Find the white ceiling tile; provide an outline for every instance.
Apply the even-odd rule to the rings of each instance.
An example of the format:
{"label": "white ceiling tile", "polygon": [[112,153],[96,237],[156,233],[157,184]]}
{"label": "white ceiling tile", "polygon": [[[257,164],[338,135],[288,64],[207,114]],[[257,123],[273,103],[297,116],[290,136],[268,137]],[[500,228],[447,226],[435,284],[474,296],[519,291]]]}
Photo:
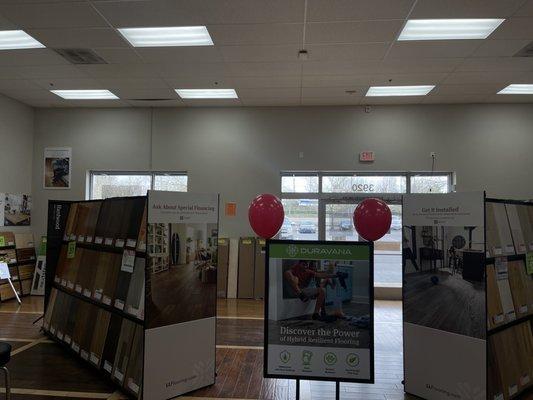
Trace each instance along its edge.
{"label": "white ceiling tile", "polygon": [[524,0],[419,0],[414,8],[410,18],[417,19],[464,18],[504,18],[511,15],[517,10]]}
{"label": "white ceiling tile", "polygon": [[210,76],[208,77],[217,76],[224,77],[225,67],[224,63],[206,63],[180,62],[182,63],[164,64],[154,64],[152,65],[157,71],[160,76],[164,78]]}
{"label": "white ceiling tile", "polygon": [[15,79],[0,79],[0,92],[5,89],[10,90],[37,90],[42,89],[31,80]]}
{"label": "white ceiling tile", "polygon": [[205,19],[202,15],[202,10],[201,6],[197,0],[167,0],[125,1],[119,0],[117,1],[92,1],[95,6],[113,26],[118,28],[123,27],[155,27],[172,26],[195,25],[205,25]]}
{"label": "white ceiling tile", "polygon": [[379,20],[375,21],[340,22],[330,23],[311,23],[307,24],[306,43],[312,44],[321,43],[347,43],[370,42],[390,42],[396,39],[403,25],[403,20]]}
{"label": "white ceiling tile", "polygon": [[107,63],[114,64],[132,64],[143,63],[143,60],[133,48],[94,48],[93,51],[98,55],[104,59]]}
{"label": "white ceiling tile", "polygon": [[14,30],[18,29],[17,25],[15,24],[11,21],[5,18],[1,15],[0,16],[0,30]]}
{"label": "white ceiling tile", "polygon": [[462,58],[422,58],[418,59],[414,58],[399,58],[395,59],[386,59],[378,68],[373,71],[376,73],[390,73],[394,74],[422,72],[434,73],[443,72],[451,72],[465,60]]}
{"label": "white ceiling tile", "polygon": [[200,0],[196,0],[203,8],[204,16],[208,24],[259,23],[288,22],[303,22],[304,18],[304,0]]}
{"label": "white ceiling tile", "polygon": [[461,58],[469,56],[480,46],[481,42],[477,40],[451,40],[447,41],[405,41],[395,42],[387,56],[387,58]]}
{"label": "white ceiling tile", "polygon": [[168,89],[169,87],[167,83],[163,79],[157,78],[132,78],[118,77],[106,78],[102,77],[97,79],[101,87],[109,89],[120,88],[129,88],[133,90],[142,89],[146,90],[151,89]]}
{"label": "white ceiling tile", "polygon": [[169,88],[133,88],[129,86],[125,86],[121,88],[119,87],[112,90],[114,94],[123,100],[140,99],[144,100],[151,99],[172,99],[176,100],[178,97],[175,91]]}
{"label": "white ceiling tile", "polygon": [[472,55],[472,57],[505,57],[512,56],[531,42],[529,39],[518,39],[516,40],[484,40],[480,46]]}
{"label": "white ceiling tile", "polygon": [[277,45],[273,46],[223,46],[219,47],[225,62],[270,62],[291,61],[295,62],[298,61],[298,52],[301,48],[301,46],[295,45]]}
{"label": "white ceiling tile", "polygon": [[[355,98],[359,98],[365,95],[368,89],[368,86],[359,86],[337,87],[302,87],[302,99],[309,98],[315,99],[320,98],[331,98],[331,97],[339,99],[345,98],[350,101],[354,100]],[[351,93],[345,93],[348,89]]]}
{"label": "white ceiling tile", "polygon": [[86,2],[68,2],[66,3],[19,4],[13,5],[0,5],[0,13],[18,26],[23,29],[36,28],[72,28],[95,27],[107,27],[105,20]]}
{"label": "white ceiling tile", "polygon": [[218,25],[209,25],[208,29],[213,40],[216,46],[225,45],[264,45],[287,44],[301,44],[303,36],[303,23],[281,23],[279,24],[250,24]]}
{"label": "white ceiling tile", "polygon": [[399,96],[393,96],[391,97],[363,97],[360,102],[360,104],[369,105],[385,105],[406,104],[419,104],[423,101],[426,96],[407,96],[403,97]]}
{"label": "white ceiling tile", "polygon": [[402,19],[406,18],[415,0],[374,0],[370,1],[366,0],[308,0],[307,20],[311,22],[319,22],[345,20],[364,20],[387,19]]}
{"label": "white ceiling tile", "polygon": [[188,100],[183,100],[184,104],[188,106],[197,107],[227,107],[234,106],[232,107],[241,106],[241,101],[238,99],[217,99],[213,100],[209,99],[186,99]]}
{"label": "white ceiling tile", "polygon": [[0,66],[0,77],[2,77],[2,79],[19,79],[23,78],[19,73],[17,67],[6,67]]}
{"label": "white ceiling tile", "polygon": [[512,83],[521,76],[524,72],[510,71],[489,71],[467,72],[453,72],[442,82],[446,84],[478,84],[495,83],[508,84]]}
{"label": "white ceiling tile", "polygon": [[58,78],[52,79],[35,79],[34,82],[35,84],[44,89],[52,90],[53,89],[63,89],[67,90],[76,89],[101,89],[105,88],[101,83],[94,79],[90,78],[72,78],[68,79]]}
{"label": "white ceiling tile", "polygon": [[18,66],[31,65],[38,66],[61,65],[65,65],[69,64],[65,59],[52,50],[48,49],[27,49],[23,50],[6,50],[0,51],[0,65],[7,66]]}
{"label": "white ceiling tile", "polygon": [[198,46],[194,47],[180,47],[146,48],[137,48],[136,50],[141,57],[148,63],[158,64],[171,63],[179,63],[184,62],[191,63],[195,62],[204,63],[222,62],[223,60],[220,49],[216,46]]}
{"label": "white ceiling tile", "polygon": [[486,103],[529,103],[533,104],[533,95],[502,95],[494,94],[494,95],[487,97],[485,100]]}
{"label": "white ceiling tile", "polygon": [[135,107],[182,107],[186,104],[180,99],[173,99],[171,100],[125,100],[129,105]]}
{"label": "white ceiling tile", "polygon": [[164,78],[164,80],[168,86],[168,87],[176,89],[179,88],[191,89],[198,88],[232,88],[236,87],[234,82],[232,78],[218,76],[179,76],[177,77],[172,77]]}
{"label": "white ceiling tile", "polygon": [[285,98],[294,99],[300,97],[300,88],[238,88],[237,91],[238,97],[244,99],[264,99],[273,98],[278,99]]}
{"label": "white ceiling tile", "polygon": [[114,30],[110,28],[61,28],[59,29],[29,29],[28,33],[47,47],[56,48],[83,48],[106,47],[128,47],[126,41]]}
{"label": "white ceiling tile", "polygon": [[486,71],[501,70],[524,71],[533,70],[533,58],[513,57],[479,57],[477,58],[473,58],[465,59],[464,63],[463,63],[457,67],[456,71],[460,72],[473,71]]}
{"label": "white ceiling tile", "polygon": [[418,73],[414,74],[372,74],[358,75],[306,76],[302,77],[302,87],[314,87],[318,88],[325,87],[341,87],[347,89],[354,87],[369,85],[380,86],[393,84],[398,85],[412,85],[435,84],[439,83],[447,77],[449,73]]}
{"label": "white ceiling tile", "polygon": [[320,97],[317,98],[302,98],[301,102],[303,106],[340,106],[347,105],[354,106],[360,104],[362,97],[326,97],[328,98]]}
{"label": "white ceiling tile", "polygon": [[309,61],[341,61],[365,59],[382,59],[385,55],[391,43],[383,42],[376,43],[367,43],[345,44],[312,44],[305,46],[309,53]]}
{"label": "white ceiling tile", "polygon": [[71,65],[52,65],[48,66],[44,65],[45,66],[19,66],[19,74],[23,77],[29,79],[37,79],[60,78],[87,78],[87,75],[78,68]]}
{"label": "white ceiling tile", "polygon": [[47,90],[41,89],[2,89],[1,92],[7,96],[24,102],[24,100],[28,99],[45,100],[49,99],[53,99],[57,96]]}
{"label": "white ceiling tile", "polygon": [[533,17],[533,0],[528,0],[524,2],[524,4],[515,12],[514,16],[522,16]]}
{"label": "white ceiling tile", "polygon": [[303,75],[351,75],[360,74],[371,71],[374,71],[381,66],[381,60],[356,60],[352,61],[338,61],[340,62],[332,61],[325,62],[313,61],[309,61],[302,63],[303,71]]}
{"label": "white ceiling tile", "polygon": [[490,39],[527,39],[531,40],[533,37],[533,17],[512,17],[503,22],[490,37]]}
{"label": "white ceiling tile", "polygon": [[255,63],[227,63],[225,67],[226,73],[229,76],[235,77],[264,76],[287,75],[298,75],[301,71],[301,63],[293,62],[286,62],[270,63],[259,62]]}
{"label": "white ceiling tile", "polygon": [[254,107],[276,107],[297,106],[301,105],[300,99],[298,98],[289,99],[285,98],[279,99],[267,98],[269,99],[241,99],[241,103],[243,106]]}
{"label": "white ceiling tile", "polygon": [[439,85],[431,91],[430,96],[449,96],[472,95],[488,95],[496,93],[501,89],[501,84],[497,83],[473,84],[463,83],[465,84],[441,84]]}
{"label": "white ceiling tile", "polygon": [[96,78],[114,78],[118,77],[127,78],[138,78],[153,77],[157,76],[157,71],[154,66],[145,64],[100,64],[96,65],[79,65],[78,68],[89,76]]}
{"label": "white ceiling tile", "polygon": [[429,95],[425,97],[422,101],[423,104],[452,104],[481,103],[485,101],[490,95],[486,94],[464,94],[460,95]]}
{"label": "white ceiling tile", "polygon": [[126,101],[116,100],[62,100],[60,107],[75,108],[81,107],[96,108],[116,108],[129,107],[129,105]]}
{"label": "white ceiling tile", "polygon": [[240,76],[232,78],[233,86],[236,88],[297,88],[301,86],[301,77],[297,75],[291,76],[279,75],[275,75],[277,76],[245,77]]}

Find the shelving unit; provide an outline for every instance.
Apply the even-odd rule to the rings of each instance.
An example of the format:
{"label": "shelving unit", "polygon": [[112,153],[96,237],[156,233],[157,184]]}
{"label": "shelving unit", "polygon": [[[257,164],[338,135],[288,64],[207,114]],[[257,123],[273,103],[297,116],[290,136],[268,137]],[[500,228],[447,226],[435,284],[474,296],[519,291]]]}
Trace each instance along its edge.
{"label": "shelving unit", "polygon": [[531,362],[533,354],[533,275],[527,273],[526,262],[526,253],[533,250],[533,203],[492,199],[486,199],[487,239],[486,249],[487,295],[488,384],[488,398],[492,400],[499,399],[511,400],[520,398],[524,394],[533,391],[533,366]]}
{"label": "shelving unit", "polygon": [[[10,269],[11,279],[17,293],[21,297],[27,296],[31,294],[31,288],[36,262],[36,257],[32,233],[22,234],[15,234],[12,232],[0,232],[1,241],[5,246],[0,247],[0,261],[7,263]],[[7,281],[0,281],[0,301],[5,301],[16,298],[13,292]]]}
{"label": "shelving unit", "polygon": [[168,270],[169,266],[169,228],[168,224],[156,223],[158,224],[149,224],[147,231],[147,251],[149,259],[149,264],[153,273],[156,273]]}

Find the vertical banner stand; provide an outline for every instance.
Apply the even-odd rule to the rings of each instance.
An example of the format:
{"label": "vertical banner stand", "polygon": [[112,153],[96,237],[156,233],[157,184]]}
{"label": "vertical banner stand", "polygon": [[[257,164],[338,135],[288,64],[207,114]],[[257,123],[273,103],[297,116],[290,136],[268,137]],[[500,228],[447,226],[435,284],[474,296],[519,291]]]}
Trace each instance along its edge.
{"label": "vertical banner stand", "polygon": [[17,292],[11,280],[11,278],[7,278],[8,281],[12,289],[14,294],[15,294],[17,302],[18,302],[20,306],[21,302],[21,301]]}

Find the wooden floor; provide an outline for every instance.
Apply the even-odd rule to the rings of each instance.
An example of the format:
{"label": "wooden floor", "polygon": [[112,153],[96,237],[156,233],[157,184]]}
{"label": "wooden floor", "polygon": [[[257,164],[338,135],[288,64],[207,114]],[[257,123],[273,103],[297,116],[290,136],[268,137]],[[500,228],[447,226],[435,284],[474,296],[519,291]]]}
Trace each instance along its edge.
{"label": "wooden floor", "polygon": [[[0,303],[0,340],[8,341],[14,348],[12,360],[9,365],[12,373],[13,400],[96,399],[122,399],[126,397],[100,378],[96,373],[81,362],[65,353],[58,345],[45,338],[39,331],[40,322],[32,326],[33,321],[39,317],[42,309],[42,299],[38,297],[23,298],[23,304],[20,308],[15,302]],[[295,382],[291,380],[262,379],[263,341],[263,302],[252,300],[219,300],[217,308],[217,379],[215,385],[192,393],[182,399],[232,398],[245,399],[266,399],[287,400],[295,398]],[[402,375],[401,302],[378,301],[375,309],[376,381],[375,385],[341,384],[341,399],[388,400],[415,399],[403,394]],[[334,383],[301,381],[301,398],[307,400],[334,399]],[[0,383],[0,393],[4,389]]]}

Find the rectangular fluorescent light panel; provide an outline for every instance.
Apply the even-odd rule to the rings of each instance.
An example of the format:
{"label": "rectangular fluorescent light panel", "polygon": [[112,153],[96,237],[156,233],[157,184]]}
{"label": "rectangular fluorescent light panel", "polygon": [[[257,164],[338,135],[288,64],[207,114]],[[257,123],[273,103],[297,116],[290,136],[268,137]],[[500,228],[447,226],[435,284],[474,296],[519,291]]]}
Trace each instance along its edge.
{"label": "rectangular fluorescent light panel", "polygon": [[499,91],[498,94],[533,94],[533,84],[512,84]]}
{"label": "rectangular fluorescent light panel", "polygon": [[175,89],[176,93],[183,99],[237,99],[238,95],[234,89]]}
{"label": "rectangular fluorescent light panel", "polygon": [[400,41],[427,40],[446,40],[469,39],[486,39],[505,19],[419,19],[421,20],[414,19],[407,22],[398,39]]}
{"label": "rectangular fluorescent light panel", "polygon": [[108,90],[102,89],[97,90],[51,90],[51,92],[65,99],[70,100],[99,100],[106,99],[104,100],[113,99],[118,99],[118,97]]}
{"label": "rectangular fluorescent light panel", "polygon": [[27,49],[40,48],[44,48],[45,46],[29,35],[25,32],[21,30],[8,30],[4,31],[0,31],[0,50]]}
{"label": "rectangular fluorescent light panel", "polygon": [[130,42],[135,47],[159,47],[182,46],[212,46],[213,42],[209,33],[205,26],[185,26],[181,27],[164,27],[142,28],[119,28],[118,30],[126,40]]}
{"label": "rectangular fluorescent light panel", "polygon": [[436,86],[432,85],[420,85],[416,86],[374,86],[370,87],[366,94],[367,97],[392,96],[421,96],[426,95]]}

